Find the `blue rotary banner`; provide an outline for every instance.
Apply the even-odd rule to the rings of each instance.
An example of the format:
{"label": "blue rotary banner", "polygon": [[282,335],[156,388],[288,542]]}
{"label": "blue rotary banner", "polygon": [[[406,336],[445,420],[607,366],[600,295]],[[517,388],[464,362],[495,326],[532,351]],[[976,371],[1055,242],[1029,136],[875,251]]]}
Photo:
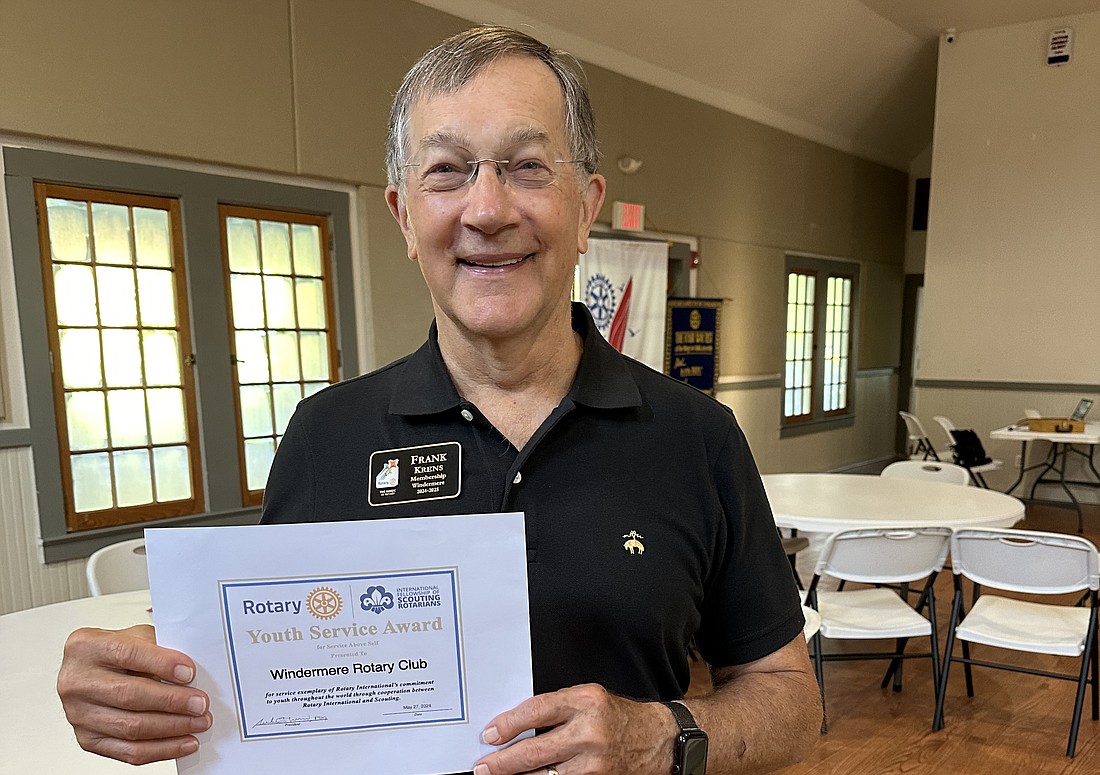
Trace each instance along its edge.
{"label": "blue rotary banner", "polygon": [[719,369],[719,334],[722,299],[680,298],[670,298],[667,302],[666,326],[665,373],[677,380],[688,384],[713,396],[715,392]]}

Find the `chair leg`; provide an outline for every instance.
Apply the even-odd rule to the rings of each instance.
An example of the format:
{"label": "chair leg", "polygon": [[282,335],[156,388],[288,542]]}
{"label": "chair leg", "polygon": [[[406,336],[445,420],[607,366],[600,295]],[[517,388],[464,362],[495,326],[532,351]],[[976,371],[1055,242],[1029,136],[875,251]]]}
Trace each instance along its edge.
{"label": "chair leg", "polygon": [[1074,758],[1084,698],[1085,688],[1092,665],[1093,646],[1096,639],[1096,609],[1094,608],[1089,621],[1089,635],[1085,641],[1085,648],[1083,653],[1076,694],[1074,709],[1066,753],[1066,757]]}
{"label": "chair leg", "polygon": [[930,645],[932,665],[933,684],[934,692],[939,683],[940,661],[938,642],[938,632],[936,616],[935,595],[929,587],[927,599],[929,611],[930,629]]}
{"label": "chair leg", "polygon": [[1092,646],[1091,661],[1092,687],[1091,693],[1092,705],[1092,718],[1094,721],[1100,719],[1100,694],[1098,694],[1098,683],[1100,683],[1100,635],[1098,635],[1097,628],[1093,626],[1092,631],[1093,648]]}
{"label": "chair leg", "polygon": [[792,554],[787,555],[796,583],[797,589],[802,590],[806,589],[797,571],[796,555]]}
{"label": "chair leg", "polygon": [[[964,672],[966,683],[967,696],[973,698],[974,694],[972,671],[969,661],[964,662]],[[964,640],[962,644],[963,659],[970,660],[970,655],[969,642]]]}
{"label": "chair leg", "polygon": [[823,668],[822,637],[819,631],[813,637],[814,651],[813,658],[815,674],[819,685],[819,690],[822,707],[822,721],[820,733],[823,735],[827,733],[827,712],[826,707]]}
{"label": "chair leg", "polygon": [[939,681],[936,691],[936,707],[932,727],[933,731],[943,730],[944,725],[944,708],[949,670],[952,659],[952,652],[956,635],[956,628],[959,618],[962,602],[962,590],[957,587],[955,593],[942,667],[940,670]]}
{"label": "chair leg", "polygon": [[891,678],[893,678],[893,692],[902,692],[903,663],[904,664],[903,658],[904,651],[907,645],[908,638],[896,638],[896,657],[892,660],[889,668],[882,681],[881,688],[885,688],[889,683]]}

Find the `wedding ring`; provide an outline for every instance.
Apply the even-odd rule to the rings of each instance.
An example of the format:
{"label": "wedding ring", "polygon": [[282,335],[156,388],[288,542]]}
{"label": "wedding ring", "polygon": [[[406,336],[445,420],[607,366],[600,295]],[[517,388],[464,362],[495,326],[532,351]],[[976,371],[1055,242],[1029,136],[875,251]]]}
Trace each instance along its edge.
{"label": "wedding ring", "polygon": [[547,766],[547,775],[559,775],[558,771],[555,767],[551,766]]}

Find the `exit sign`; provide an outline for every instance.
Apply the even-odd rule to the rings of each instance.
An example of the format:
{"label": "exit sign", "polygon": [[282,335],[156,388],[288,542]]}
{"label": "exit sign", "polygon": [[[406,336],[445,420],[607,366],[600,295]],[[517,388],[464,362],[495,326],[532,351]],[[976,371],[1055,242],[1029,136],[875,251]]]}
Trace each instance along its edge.
{"label": "exit sign", "polygon": [[644,205],[615,201],[612,208],[612,228],[617,230],[634,231],[644,231]]}

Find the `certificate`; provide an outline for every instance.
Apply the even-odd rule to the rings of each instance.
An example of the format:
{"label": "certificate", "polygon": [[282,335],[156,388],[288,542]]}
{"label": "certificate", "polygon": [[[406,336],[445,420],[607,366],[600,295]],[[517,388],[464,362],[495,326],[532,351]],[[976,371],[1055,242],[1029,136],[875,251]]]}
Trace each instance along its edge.
{"label": "certificate", "polygon": [[325,773],[384,773],[388,775],[426,775],[470,771],[475,760],[493,748],[480,743],[480,732],[492,717],[532,695],[524,522],[518,513],[306,524],[146,530],[146,539],[157,641],[191,655],[198,667],[194,685],[210,694],[214,726],[200,737],[200,751],[178,761],[179,772],[200,775],[248,772],[307,772],[324,762]]}

